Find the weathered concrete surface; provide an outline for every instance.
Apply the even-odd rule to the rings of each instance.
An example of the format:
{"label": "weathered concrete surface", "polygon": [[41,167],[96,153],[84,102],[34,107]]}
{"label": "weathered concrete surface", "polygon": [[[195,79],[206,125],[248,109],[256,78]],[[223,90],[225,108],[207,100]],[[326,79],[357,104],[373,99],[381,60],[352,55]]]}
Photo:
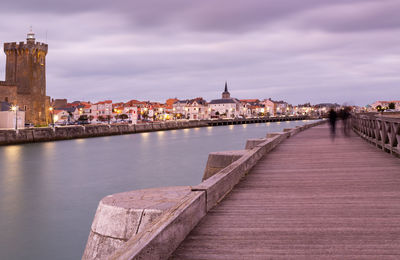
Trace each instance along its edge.
{"label": "weathered concrete surface", "polygon": [[108,134],[109,130],[109,126],[107,125],[89,125],[85,126],[85,135],[86,137],[97,136],[104,136]]}
{"label": "weathered concrete surface", "polygon": [[54,136],[55,140],[59,140],[70,139],[76,138],[85,137],[85,128],[82,126],[70,126],[68,127],[55,127],[54,132]]}
{"label": "weathered concrete surface", "polygon": [[267,133],[266,137],[268,138],[272,138],[283,134],[286,132],[274,132],[272,133]]}
{"label": "weathered concrete surface", "polygon": [[230,194],[206,215],[175,252],[171,259],[326,259],[400,259],[400,160],[387,153],[383,153],[353,134],[349,137],[342,136],[339,128],[335,142],[330,139],[328,126],[324,125],[300,133],[294,138],[289,138],[274,150],[263,157],[244,179],[236,186]]}
{"label": "weathered concrete surface", "polygon": [[258,145],[266,141],[268,139],[264,138],[260,138],[262,139],[248,139],[246,142],[245,149],[248,150],[252,149]]}
{"label": "weathered concrete surface", "polygon": [[82,259],[105,259],[118,248],[132,237],[148,227],[152,223],[165,211],[175,206],[184,198],[191,193],[191,189],[188,185],[181,187],[168,187],[140,190],[114,194],[106,197],[101,200],[98,207],[92,224],[90,233],[83,257]]}
{"label": "weathered concrete surface", "polygon": [[164,212],[158,221],[144,232],[141,232],[130,240],[107,259],[145,259],[151,260],[166,259],[173,252],[189,233],[206,214],[206,202],[205,193],[200,191],[196,192],[192,192],[184,198],[174,207]]}
{"label": "weathered concrete surface", "polygon": [[244,150],[234,150],[236,151],[231,151],[213,152],[209,154],[205,170],[202,179],[203,181],[214,175],[217,172],[226,167],[244,155],[248,151]]}
{"label": "weathered concrete surface", "polygon": [[55,133],[54,129],[50,128],[36,128],[34,129],[33,130],[33,140],[36,141],[45,141],[50,139],[51,140],[55,140]]}

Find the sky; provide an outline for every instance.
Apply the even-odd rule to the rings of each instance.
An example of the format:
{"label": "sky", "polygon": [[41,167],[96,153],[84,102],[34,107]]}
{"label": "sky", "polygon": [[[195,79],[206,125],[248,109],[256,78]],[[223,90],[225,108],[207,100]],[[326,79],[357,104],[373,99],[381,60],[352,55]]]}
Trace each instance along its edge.
{"label": "sky", "polygon": [[[227,80],[231,96],[241,99],[250,98],[284,100],[292,104],[334,102],[341,104],[367,105],[377,100],[400,100],[400,0],[203,0],[199,1],[177,0],[67,0],[16,0],[3,2],[0,11],[0,43],[24,41],[31,25],[38,41],[49,43],[49,50],[47,56],[47,94],[53,98],[66,98],[70,101],[78,100],[97,101],[108,99],[115,101],[127,101],[131,99],[161,101],[176,97],[181,99],[203,97],[207,100],[219,98]],[[5,79],[5,56],[1,49],[0,62],[0,81]]]}

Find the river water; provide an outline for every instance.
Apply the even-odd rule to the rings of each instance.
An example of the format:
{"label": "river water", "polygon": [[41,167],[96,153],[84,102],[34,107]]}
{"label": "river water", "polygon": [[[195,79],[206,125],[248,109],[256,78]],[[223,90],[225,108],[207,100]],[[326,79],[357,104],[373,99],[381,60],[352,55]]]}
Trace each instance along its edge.
{"label": "river water", "polygon": [[83,253],[92,220],[99,201],[106,195],[130,190],[164,186],[193,185],[200,183],[209,153],[214,151],[235,150],[244,149],[246,139],[265,137],[267,132],[274,132],[304,124],[308,121],[281,122],[197,128],[106,137],[6,146],[0,147],[0,259],[59,259],[80,259]]}

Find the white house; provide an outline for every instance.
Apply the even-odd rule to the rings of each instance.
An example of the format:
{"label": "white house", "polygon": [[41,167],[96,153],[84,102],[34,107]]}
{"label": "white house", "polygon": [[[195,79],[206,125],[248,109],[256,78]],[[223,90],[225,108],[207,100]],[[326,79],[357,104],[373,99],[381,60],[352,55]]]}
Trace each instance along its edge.
{"label": "white house", "polygon": [[222,94],[222,98],[213,100],[208,104],[208,106],[211,117],[234,118],[239,116],[240,114],[240,101],[234,98],[230,98],[230,94],[228,91],[227,83],[225,83],[225,89],[223,93]]}

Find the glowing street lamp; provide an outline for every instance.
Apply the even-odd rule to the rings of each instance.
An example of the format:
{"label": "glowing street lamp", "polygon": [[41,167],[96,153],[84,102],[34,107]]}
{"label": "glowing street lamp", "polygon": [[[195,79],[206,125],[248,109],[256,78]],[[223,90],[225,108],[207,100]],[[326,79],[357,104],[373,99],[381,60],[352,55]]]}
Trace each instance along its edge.
{"label": "glowing street lamp", "polygon": [[18,106],[13,106],[15,105],[11,106],[11,111],[15,111],[15,130],[17,131],[18,130],[17,123],[18,122],[17,119]]}
{"label": "glowing street lamp", "polygon": [[53,107],[49,107],[49,110],[51,114],[51,121],[53,127],[54,125],[54,108]]}

